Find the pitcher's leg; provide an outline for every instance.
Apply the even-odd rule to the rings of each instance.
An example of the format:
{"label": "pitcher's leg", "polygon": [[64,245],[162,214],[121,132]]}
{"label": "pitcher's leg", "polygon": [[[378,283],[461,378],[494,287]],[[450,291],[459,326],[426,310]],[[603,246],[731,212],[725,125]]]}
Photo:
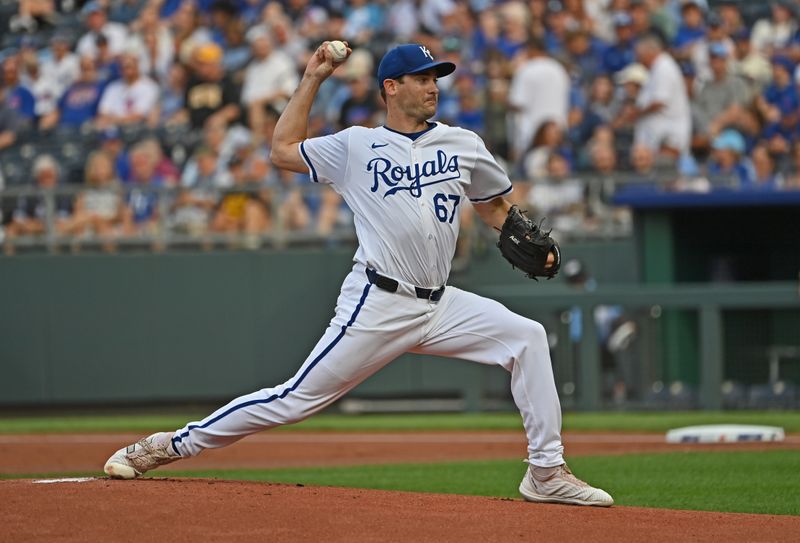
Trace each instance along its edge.
{"label": "pitcher's leg", "polygon": [[240,397],[221,408],[202,421],[191,423],[176,432],[173,441],[174,449],[182,456],[192,456],[200,453],[203,449],[221,447],[232,443],[250,434],[277,426],[298,422],[325,408],[409,348],[411,340],[402,335],[388,335],[357,329],[348,330],[344,335],[331,326],[296,375],[283,384]]}
{"label": "pitcher's leg", "polygon": [[433,325],[423,341],[413,352],[460,358],[483,363],[500,365],[511,373],[511,393],[521,413],[528,441],[528,458],[533,465],[544,467],[556,466],[563,463],[563,447],[561,441],[561,411],[553,374],[546,334],[542,325],[512,312],[499,303],[456,288],[448,287],[437,311]]}

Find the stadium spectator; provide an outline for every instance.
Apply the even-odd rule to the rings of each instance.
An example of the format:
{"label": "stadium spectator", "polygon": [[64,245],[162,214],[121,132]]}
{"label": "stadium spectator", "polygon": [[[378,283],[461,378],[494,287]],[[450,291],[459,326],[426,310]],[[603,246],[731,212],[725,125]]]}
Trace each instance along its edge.
{"label": "stadium spectator", "polygon": [[244,234],[245,247],[253,249],[260,245],[260,235],[268,231],[271,225],[271,219],[269,211],[269,195],[248,177],[248,173],[245,167],[245,158],[238,153],[230,159],[227,165],[233,185],[225,191],[211,223],[211,229],[215,232],[231,235]]}
{"label": "stadium spectator", "polygon": [[125,205],[119,189],[120,183],[114,172],[113,157],[102,151],[94,151],[88,156],[85,172],[85,182],[86,188],[79,193],[76,199],[73,214],[64,224],[64,232],[77,237],[73,242],[73,250],[80,250],[80,241],[87,236],[93,234],[101,240],[102,249],[106,252],[116,252],[116,241],[119,236],[125,212]]}
{"label": "stadium spectator", "polygon": [[109,84],[105,89],[99,103],[97,125],[102,128],[110,126],[141,125],[146,123],[150,126],[156,126],[159,115],[158,107],[159,87],[152,79],[140,73],[138,55],[131,53],[126,53],[121,58],[120,63],[122,74],[122,78]]}
{"label": "stadium spectator", "polygon": [[171,26],[171,31],[177,56],[177,60],[185,65],[191,64],[194,52],[197,47],[212,41],[212,35],[209,29],[201,25],[200,19],[195,2],[181,1],[179,6],[170,20]]}
{"label": "stadium spectator", "polygon": [[158,82],[162,82],[166,80],[175,57],[175,44],[171,33],[166,23],[159,20],[157,4],[147,3],[137,18],[130,25],[131,34],[126,49],[139,52],[139,64],[141,73],[146,75]]}
{"label": "stadium spectator", "polygon": [[575,231],[583,225],[586,207],[584,198],[585,186],[583,181],[572,176],[569,162],[554,152],[548,158],[546,168],[546,176],[536,180],[526,198],[527,207],[532,208],[536,216],[548,217],[548,221],[554,230],[562,233]]}
{"label": "stadium spectator", "polygon": [[53,27],[57,21],[56,4],[55,0],[19,0],[17,13],[8,21],[9,29],[12,33],[22,33],[20,32],[32,33]]}
{"label": "stadium spectator", "polygon": [[166,187],[178,185],[180,173],[170,159],[165,156],[158,140],[154,138],[145,138],[134,144],[128,152],[129,171],[127,176],[121,178],[124,183],[139,184],[148,184],[158,187]]}
{"label": "stadium spectator", "polygon": [[247,107],[249,124],[257,132],[263,124],[263,118],[261,114],[268,105],[278,111],[282,111],[299,82],[296,66],[292,59],[281,50],[275,48],[268,29],[263,26],[256,26],[249,31],[247,37],[252,47],[253,57],[245,70],[241,96],[242,103]]}
{"label": "stadium spectator", "polygon": [[[413,37],[418,32],[420,27],[419,14],[414,0],[400,0],[392,2],[387,6],[386,21],[386,26],[394,31],[397,41],[401,43],[413,41]],[[321,41],[328,35],[317,29],[323,26],[312,19],[312,15],[304,18],[305,26],[302,33],[311,40],[317,42]],[[318,19],[322,17],[321,13],[314,18]],[[309,28],[315,22],[317,26]],[[485,13],[490,10],[485,10],[480,13]],[[327,20],[327,14],[325,14],[325,20]]]}
{"label": "stadium spectator", "polygon": [[34,96],[34,110],[36,119],[42,119],[40,118],[57,110],[57,102],[60,89],[58,85],[54,79],[45,75],[40,68],[38,60],[36,56],[32,56],[26,58],[23,64],[23,74],[26,86]]}
{"label": "stadium spectator", "polygon": [[591,83],[587,104],[582,110],[581,121],[570,129],[570,140],[579,148],[591,137],[597,127],[603,125],[610,125],[616,117],[618,110],[618,105],[615,101],[614,86],[610,78],[604,75],[599,75]]}
{"label": "stadium spectator", "polygon": [[457,112],[455,116],[454,124],[473,131],[483,136],[485,132],[485,112],[486,107],[478,84],[473,76],[467,73],[457,74],[456,88],[458,96],[458,101]]}
{"label": "stadium spectator", "polygon": [[43,61],[41,66],[41,70],[45,77],[52,79],[57,91],[56,100],[60,99],[63,94],[80,76],[80,63],[79,56],[70,50],[71,44],[71,37],[65,32],[56,32],[50,40],[49,58]]}
{"label": "stadium spectator", "polygon": [[352,74],[347,77],[349,95],[341,107],[338,122],[339,130],[354,125],[360,125],[368,127],[374,127],[379,125],[378,115],[381,110],[379,102],[379,95],[373,84],[373,78],[369,75]]}
{"label": "stadium spectator", "polygon": [[181,187],[173,207],[173,226],[177,232],[197,236],[206,234],[210,224],[212,213],[216,206],[219,196],[219,188],[217,183],[218,155],[213,149],[205,146],[200,146],[189,160],[190,167],[185,168],[181,181]]}
{"label": "stadium spectator", "polygon": [[[368,44],[382,27],[384,18],[383,7],[375,3],[364,0],[352,0],[347,3],[344,11],[345,19],[345,25],[342,36],[352,45],[358,46]],[[439,31],[443,30],[439,27]]]}
{"label": "stadium spectator", "polygon": [[107,154],[111,159],[114,165],[114,170],[115,176],[118,180],[123,181],[130,178],[130,164],[129,155],[125,147],[120,130],[117,126],[110,126],[100,131],[99,136],[100,150]]}
{"label": "stadium spectator", "polygon": [[704,6],[696,0],[683,0],[681,4],[681,23],[676,34],[672,40],[671,45],[674,56],[679,60],[692,60],[692,49],[704,42],[706,31],[704,17]]}
{"label": "stadium spectator", "polygon": [[[6,255],[14,255],[16,248],[14,242],[16,238],[24,236],[41,236],[46,232],[48,217],[48,208],[46,191],[51,191],[58,186],[60,175],[60,167],[57,161],[50,155],[40,155],[35,159],[31,170],[34,180],[34,185],[38,190],[36,194],[20,196],[17,200],[11,220],[5,227],[5,236],[4,251]],[[52,221],[55,234],[62,234],[65,222],[72,213],[72,198],[68,195],[51,195],[54,200]]]}
{"label": "stadium spectator", "polygon": [[569,105],[570,78],[563,66],[546,53],[542,41],[532,38],[527,45],[527,56],[525,61],[513,75],[509,92],[508,101],[513,113],[513,155],[515,160],[520,160],[542,123],[551,119],[560,127],[566,127]]}
{"label": "stadium spectator", "polygon": [[558,154],[571,162],[571,150],[565,142],[563,129],[554,121],[549,120],[541,124],[531,143],[531,146],[524,156],[523,161],[523,177],[530,180],[546,175],[550,156],[553,154]]}
{"label": "stadium spectator", "polygon": [[126,200],[126,207],[123,218],[123,233],[128,236],[144,234],[155,235],[158,231],[160,212],[159,206],[160,196],[158,190],[168,185],[172,182],[158,170],[159,157],[157,151],[158,144],[151,140],[144,140],[134,145],[129,152],[130,164],[130,178],[128,182],[130,186]]}
{"label": "stadium spectator", "polygon": [[800,96],[793,81],[794,65],[787,57],[777,56],[772,59],[772,67],[773,81],[763,92],[760,96],[756,97],[755,104],[762,117],[767,121],[762,138],[767,141],[771,153],[785,155],[789,153],[793,142],[797,139],[798,117],[798,108],[800,108]]}
{"label": "stadium spectator", "polygon": [[11,55],[4,60],[2,64],[2,74],[3,84],[5,88],[5,100],[7,105],[17,113],[19,120],[18,128],[32,128],[36,120],[35,102],[35,98],[32,92],[21,83],[20,78],[20,66],[19,57],[15,55]]}
{"label": "stadium spectator", "polygon": [[724,45],[715,42],[709,45],[710,63],[712,74],[712,79],[703,85],[702,89],[692,100],[693,125],[695,134],[693,138],[693,148],[708,149],[713,138],[728,126],[736,124],[742,108],[746,105],[747,89],[743,81],[739,78],[728,73],[728,51]]}
{"label": "stadium spectator", "polygon": [[615,78],[616,82],[623,90],[615,96],[613,108],[617,114],[611,122],[611,127],[616,140],[622,145],[629,148],[633,144],[637,112],[637,104],[641,90],[647,82],[650,74],[642,64],[634,63],[617,73]]}
{"label": "stadium spectator", "polygon": [[303,195],[304,178],[300,175],[293,172],[282,170],[276,170],[276,174],[273,178],[271,185],[271,190],[277,209],[277,218],[282,230],[289,231],[298,231],[308,229],[312,223],[312,212]]}
{"label": "stadium spectator", "polygon": [[10,147],[15,143],[20,122],[16,110],[11,107],[5,99],[6,91],[3,81],[0,79],[0,150]]}
{"label": "stadium spectator", "polygon": [[630,152],[630,161],[634,175],[634,179],[638,182],[647,182],[654,183],[658,181],[657,169],[655,167],[654,154],[651,149],[643,145],[635,145]]}
{"label": "stadium spectator", "polygon": [[206,122],[211,119],[217,119],[222,120],[226,126],[240,117],[239,99],[240,95],[240,89],[225,72],[222,63],[222,50],[218,45],[209,43],[197,47],[193,56],[192,71],[188,85],[185,103],[191,126],[196,129],[203,127]]}
{"label": "stadium spectator", "polygon": [[689,149],[691,133],[691,116],[687,92],[680,69],[674,59],[664,51],[659,39],[652,35],[641,38],[636,44],[637,59],[651,72],[637,99],[637,107],[633,114],[636,123],[634,137],[636,143],[646,145],[657,151],[677,158]]}
{"label": "stadium spectator", "polygon": [[734,57],[731,63],[731,72],[741,78],[745,83],[748,89],[748,96],[745,102],[750,103],[772,80],[772,69],[769,60],[751,48],[750,32],[745,28],[732,36],[734,43]]}
{"label": "stadium spectator", "polygon": [[188,124],[188,113],[185,106],[186,93],[189,75],[186,68],[183,64],[175,62],[171,66],[166,80],[160,87],[160,107],[158,124],[161,126],[180,126]]}
{"label": "stadium spectator", "polygon": [[784,182],[783,175],[776,171],[776,167],[775,160],[764,144],[755,146],[751,154],[752,159],[753,175],[752,183],[748,188],[759,190],[775,190],[783,186]]}
{"label": "stadium spectator", "polygon": [[678,21],[674,20],[669,13],[670,2],[660,0],[653,2],[650,0],[630,0],[627,12],[630,16],[632,20],[631,26],[633,36],[638,37],[650,34],[658,37],[665,44],[670,43],[668,36],[674,36],[677,32]]}
{"label": "stadium spectator", "polygon": [[614,13],[612,20],[615,32],[615,42],[604,50],[602,58],[602,64],[603,70],[607,73],[613,74],[618,72],[627,66],[635,62],[634,39],[633,21],[629,13],[622,11]]}
{"label": "stadium spectator", "polygon": [[563,54],[564,50],[566,35],[569,30],[569,24],[570,18],[564,8],[563,3],[559,0],[550,0],[547,4],[547,10],[545,16],[545,32],[543,37],[544,41],[545,51],[549,54],[557,57]]}
{"label": "stadium spectator", "polygon": [[602,62],[604,50],[602,44],[592,38],[588,32],[580,30],[568,32],[566,37],[565,56],[566,65],[572,76],[572,81],[582,89],[588,87],[595,78],[603,72]]}
{"label": "stadium spectator", "polygon": [[238,7],[233,0],[213,0],[210,4],[208,11],[209,15],[207,22],[212,35],[212,40],[224,50],[229,46],[229,37],[235,32],[240,30],[238,11]]}
{"label": "stadium spectator", "polygon": [[707,168],[708,177],[713,184],[729,184],[733,182],[735,187],[748,188],[753,182],[754,175],[751,163],[745,154],[746,150],[744,137],[738,131],[731,129],[726,129],[715,138],[712,144],[712,156]]}
{"label": "stadium spectator", "polygon": [[717,0],[716,4],[716,8],[723,25],[728,35],[732,36],[747,32],[749,39],[749,33],[748,28],[742,16],[738,0]]}
{"label": "stadium spectator", "polygon": [[115,57],[123,53],[128,39],[128,30],[125,25],[108,20],[107,11],[102,2],[96,0],[92,0],[83,5],[81,11],[87,31],[79,40],[76,47],[76,51],[81,57],[86,55],[97,58],[99,54],[99,46],[103,41],[97,41],[100,37],[104,38],[111,57]]}
{"label": "stadium spectator", "polygon": [[793,3],[789,0],[774,0],[770,2],[771,13],[769,18],[760,19],[753,25],[751,35],[751,45],[754,51],[768,58],[774,55],[783,53],[784,48],[788,48],[799,27],[793,15]]}

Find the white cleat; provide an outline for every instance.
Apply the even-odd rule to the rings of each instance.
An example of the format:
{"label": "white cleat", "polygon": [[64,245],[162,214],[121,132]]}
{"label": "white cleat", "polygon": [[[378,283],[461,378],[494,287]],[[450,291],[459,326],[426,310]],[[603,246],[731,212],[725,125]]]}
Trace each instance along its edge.
{"label": "white cleat", "polygon": [[112,478],[121,479],[133,479],[156,467],[170,463],[182,457],[175,452],[171,440],[173,432],[159,432],[142,439],[137,442],[117,451],[109,458],[104,467],[104,472]]}
{"label": "white cleat", "polygon": [[526,500],[533,502],[556,503],[609,507],[613,504],[613,498],[607,493],[601,489],[595,488],[574,476],[566,464],[549,468],[543,468],[530,465],[519,487],[519,491]]}

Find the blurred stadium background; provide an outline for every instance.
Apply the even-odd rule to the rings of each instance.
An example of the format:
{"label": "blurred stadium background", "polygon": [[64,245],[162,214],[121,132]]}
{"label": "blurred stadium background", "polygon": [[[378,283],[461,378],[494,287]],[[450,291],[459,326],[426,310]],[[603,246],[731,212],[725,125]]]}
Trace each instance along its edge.
{"label": "blurred stadium background", "polygon": [[[514,198],[536,217],[547,216],[568,258],[557,281],[533,285],[498,259],[491,232],[479,226],[466,208],[451,282],[493,297],[548,326],[557,381],[566,409],[800,408],[800,239],[796,223],[800,204],[800,71],[800,2],[637,0],[498,1],[176,0],[0,0],[0,361],[7,374],[0,384],[0,403],[5,406],[91,406],[215,402],[290,377],[325,326],[354,249],[352,215],[336,193],[299,175],[274,169],[268,160],[272,129],[312,50],[325,39],[348,39],[354,55],[324,86],[312,112],[310,135],[327,134],[353,124],[379,126],[383,121],[374,73],[377,61],[392,44],[416,41],[461,67],[453,77],[442,79],[439,120],[478,131],[515,182]],[[350,412],[421,410],[510,410],[507,376],[473,364],[403,358],[354,391],[338,408]],[[657,35],[680,71],[687,108],[674,123],[691,127],[691,138],[682,149],[649,147],[639,137],[649,129],[635,113],[647,98],[649,73],[635,44],[646,35]]]}

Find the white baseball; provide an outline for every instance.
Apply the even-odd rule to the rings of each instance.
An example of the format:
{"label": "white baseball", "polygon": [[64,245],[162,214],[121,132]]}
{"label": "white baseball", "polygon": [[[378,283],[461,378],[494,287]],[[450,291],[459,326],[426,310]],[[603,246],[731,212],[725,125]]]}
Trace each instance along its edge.
{"label": "white baseball", "polygon": [[331,54],[335,62],[340,62],[346,59],[347,55],[347,47],[342,41],[336,40],[328,43],[327,47]]}

